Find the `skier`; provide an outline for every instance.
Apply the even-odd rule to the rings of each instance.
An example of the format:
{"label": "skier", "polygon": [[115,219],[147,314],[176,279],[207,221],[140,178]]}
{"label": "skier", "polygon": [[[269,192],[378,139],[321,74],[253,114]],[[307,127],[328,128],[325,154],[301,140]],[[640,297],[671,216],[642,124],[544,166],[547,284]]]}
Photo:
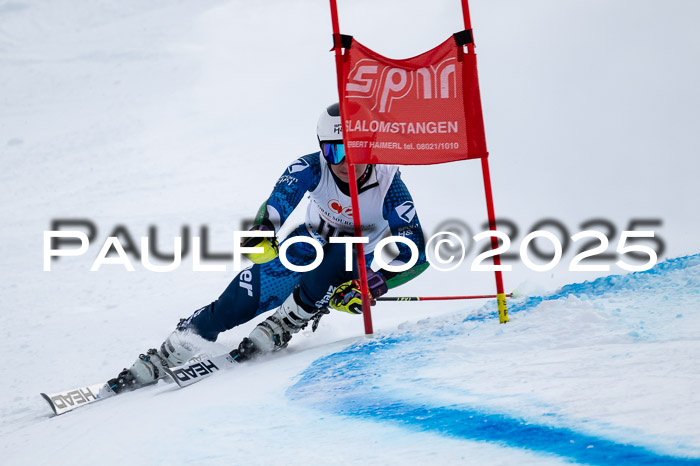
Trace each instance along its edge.
{"label": "skier", "polygon": [[[318,121],[316,134],[322,151],[303,156],[289,165],[276,184],[269,198],[260,207],[251,230],[277,232],[307,192],[311,195],[304,224],[298,226],[284,241],[297,236],[311,237],[323,245],[323,260],[316,269],[302,273],[290,270],[282,264],[278,256],[279,245],[276,238],[250,237],[241,246],[261,246],[264,252],[247,255],[254,264],[239,273],[216,301],[195,311],[189,318],[181,320],[176,329],[157,350],[152,349],[141,355],[129,369],[125,369],[108,384],[116,392],[153,383],[166,375],[163,368],[185,364],[197,351],[185,334],[194,333],[207,340],[215,341],[220,333],[246,322],[267,311],[278,308],[275,312],[255,327],[238,348],[239,360],[281,349],[287,345],[292,336],[312,321],[314,331],[321,316],[330,311],[326,307],[355,314],[361,313],[361,294],[359,289],[356,259],[352,272],[345,271],[346,244],[328,242],[330,236],[354,236],[348,168],[346,163],[339,106],[337,102],[324,110]],[[387,232],[410,239],[418,247],[419,257],[414,266],[401,273],[367,268],[369,291],[376,298],[422,273],[427,267],[423,234],[413,202],[396,166],[356,164],[363,237],[370,238],[365,250],[367,265],[372,263],[374,248]],[[312,245],[300,242],[287,248],[287,260],[296,265],[308,265],[316,258]],[[412,256],[408,245],[397,243],[399,254],[390,264],[398,265],[407,263]]]}

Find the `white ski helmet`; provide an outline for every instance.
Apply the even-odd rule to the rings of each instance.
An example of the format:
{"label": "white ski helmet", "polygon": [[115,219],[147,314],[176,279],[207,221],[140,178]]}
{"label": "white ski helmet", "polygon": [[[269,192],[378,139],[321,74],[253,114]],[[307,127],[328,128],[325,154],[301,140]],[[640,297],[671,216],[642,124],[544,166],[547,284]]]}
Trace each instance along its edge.
{"label": "white ski helmet", "polygon": [[317,125],[317,135],[319,142],[329,142],[329,141],[342,143],[343,136],[342,133],[342,125],[339,104],[335,103],[325,109],[320,116]]}

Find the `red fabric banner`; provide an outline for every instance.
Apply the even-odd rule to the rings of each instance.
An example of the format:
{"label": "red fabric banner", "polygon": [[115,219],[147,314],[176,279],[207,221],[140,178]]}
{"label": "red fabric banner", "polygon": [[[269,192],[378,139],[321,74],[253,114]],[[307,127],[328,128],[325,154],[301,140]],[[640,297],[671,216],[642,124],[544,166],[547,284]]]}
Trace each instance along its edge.
{"label": "red fabric banner", "polygon": [[456,43],[453,36],[439,46],[416,57],[400,60],[394,60],[381,56],[354,40],[343,56],[343,101],[344,137],[349,159],[354,163],[417,165],[444,163],[487,156],[475,55]]}

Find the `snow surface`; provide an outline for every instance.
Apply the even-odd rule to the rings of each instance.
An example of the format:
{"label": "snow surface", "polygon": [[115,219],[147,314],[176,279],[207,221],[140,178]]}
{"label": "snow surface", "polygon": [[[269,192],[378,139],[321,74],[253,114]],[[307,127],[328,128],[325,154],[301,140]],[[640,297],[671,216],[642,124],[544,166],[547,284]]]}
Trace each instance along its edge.
{"label": "snow surface", "polygon": [[[374,309],[375,338],[364,338],[360,319],[347,315],[324,316],[318,332],[298,335],[286,351],[182,390],[164,383],[55,418],[39,395],[111,378],[143,351],[160,343],[178,320],[218,296],[234,272],[193,273],[190,255],[177,271],[161,274],[106,265],[94,274],[88,271],[104,240],[117,225],[124,225],[136,240],[156,225],[159,249],[167,252],[184,225],[194,235],[207,224],[213,251],[229,251],[233,231],[255,212],[288,162],[316,149],[314,127],[319,110],[337,98],[327,2],[320,1],[151,0],[15,0],[0,2],[0,303],[0,348],[7,366],[0,387],[0,456],[3,464],[125,464],[398,463],[543,464],[700,463],[700,375],[693,361],[698,349],[700,217],[694,214],[700,191],[693,178],[700,170],[700,62],[700,36],[695,34],[698,2],[511,0],[471,1],[497,214],[516,220],[523,232],[538,220],[554,216],[575,233],[584,221],[602,216],[623,230],[631,218],[661,218],[666,260],[651,272],[605,277],[603,272],[568,272],[572,249],[552,272],[536,273],[516,263],[505,285],[525,296],[510,302],[511,323],[498,326],[492,303],[386,303]],[[342,30],[391,57],[420,54],[462,27],[459,2],[380,2],[339,0]],[[464,218],[475,231],[485,219],[481,175],[473,162],[401,169],[428,232],[448,217]],[[43,272],[42,235],[57,218],[88,218],[98,226],[97,237],[84,257],[54,260],[51,272]],[[448,275],[431,270],[399,290],[409,296],[492,292],[492,274],[468,272],[473,250],[464,266]],[[252,322],[226,333],[203,349],[214,354],[228,350],[252,329]]]}

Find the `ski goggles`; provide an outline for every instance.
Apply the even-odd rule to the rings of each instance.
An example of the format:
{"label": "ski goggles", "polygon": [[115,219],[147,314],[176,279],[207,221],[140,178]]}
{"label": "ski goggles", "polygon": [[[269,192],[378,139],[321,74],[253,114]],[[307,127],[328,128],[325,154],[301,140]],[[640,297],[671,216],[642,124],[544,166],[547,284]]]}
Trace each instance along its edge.
{"label": "ski goggles", "polygon": [[331,165],[337,165],[343,162],[345,158],[345,149],[343,143],[332,143],[322,142],[321,147],[323,155],[327,162]]}

